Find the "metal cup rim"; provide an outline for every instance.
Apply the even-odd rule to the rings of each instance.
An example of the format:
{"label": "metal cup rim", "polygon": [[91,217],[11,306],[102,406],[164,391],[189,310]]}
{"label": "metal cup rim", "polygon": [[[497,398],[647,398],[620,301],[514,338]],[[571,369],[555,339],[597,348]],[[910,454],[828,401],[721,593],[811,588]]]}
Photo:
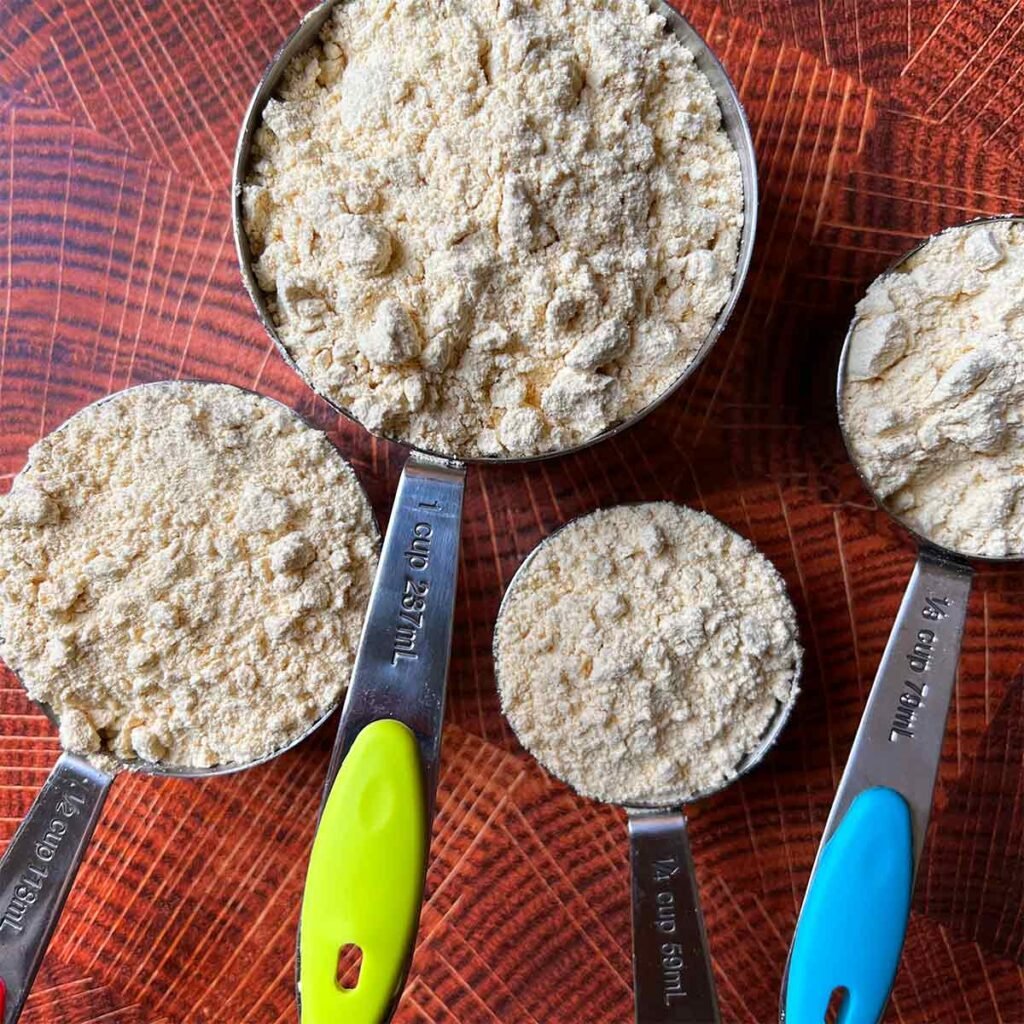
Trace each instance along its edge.
{"label": "metal cup rim", "polygon": [[[998,556],[962,552],[937,542],[912,525],[903,515],[892,510],[881,500],[865,472],[852,444],[851,434],[845,413],[845,400],[847,385],[847,368],[850,355],[852,337],[862,318],[856,315],[851,320],[845,335],[838,364],[835,391],[837,415],[843,444],[850,462],[865,489],[880,510],[910,536],[922,550],[930,551],[947,560],[960,563],[1010,565],[1024,561],[1024,553]],[[891,261],[872,283],[896,273],[913,257],[934,240],[942,236],[985,224],[998,224],[1010,222],[1024,222],[1024,214],[1000,214],[979,216],[960,223],[949,225],[923,238],[911,248]]]}
{"label": "metal cup rim", "polygon": [[[776,711],[763,732],[755,749],[742,758],[731,774],[720,783],[696,792],[681,800],[666,804],[638,801],[615,804],[631,812],[656,812],[683,806],[714,796],[728,787],[761,763],[775,743],[789,719],[800,692],[800,683],[803,672],[803,656],[800,652],[793,672],[791,693],[786,701],[778,701]],[[535,545],[519,565],[506,586],[499,607],[492,636],[492,660],[497,684],[500,671],[497,644],[498,629],[511,594],[519,578],[547,544],[568,528],[600,512],[623,508],[660,504],[691,511],[699,511],[669,499],[657,499],[650,501],[641,500],[605,506],[582,513],[559,526]],[[553,771],[531,750],[524,743],[524,748],[549,773],[586,799],[597,799],[578,792],[573,785]],[[503,694],[499,683],[497,689],[501,711],[505,714]],[[710,517],[738,536],[743,536],[717,518],[705,512]],[[777,570],[774,565],[749,538],[744,538]]]}
{"label": "metal cup rim", "polygon": [[[125,759],[109,751],[101,752],[101,767],[91,761],[89,755],[75,754],[97,769],[111,775],[123,772],[163,777],[194,778],[233,774],[268,762],[298,746],[316,732],[334,713],[343,701],[346,690],[343,688],[327,708],[302,732],[284,746],[249,761],[224,763],[207,767],[165,764],[161,762],[148,762],[141,759]],[[127,393],[141,390],[173,388],[184,385],[209,385],[228,388],[269,401],[283,410],[307,428],[323,433],[293,408],[274,398],[243,386],[216,381],[196,379],[176,379],[140,383],[103,396],[81,407],[46,435],[51,436],[64,429],[75,417],[85,414],[90,410],[116,400]],[[332,444],[338,456],[351,470],[365,497],[378,543],[381,535],[376,515],[358,475],[341,452]],[[30,697],[32,701],[59,730],[60,718],[49,703]],[[4,663],[28,695],[22,674],[5,662]],[[28,460],[19,472],[18,477],[32,466]],[[3,639],[0,635],[0,654],[3,648]]]}
{"label": "metal cup rim", "polygon": [[232,229],[242,281],[260,321],[283,360],[308,386],[337,412],[369,434],[426,456],[469,466],[527,464],[583,451],[628,429],[671,397],[701,366],[734,312],[745,282],[753,255],[758,215],[758,184],[756,156],[746,114],[734,85],[710,47],[684,17],[662,0],[646,0],[652,11],[664,16],[668,28],[693,55],[696,65],[708,79],[716,95],[724,127],[738,155],[743,191],[744,217],[730,295],[690,362],[664,391],[636,413],[576,445],[531,455],[469,456],[414,445],[401,438],[370,430],[347,409],[313,383],[282,341],[267,308],[266,299],[255,278],[247,235],[244,228],[241,198],[253,140],[263,108],[272,95],[289,60],[312,45],[334,6],[347,0],[323,0],[304,15],[267,66],[247,106],[235,150],[232,171]]}

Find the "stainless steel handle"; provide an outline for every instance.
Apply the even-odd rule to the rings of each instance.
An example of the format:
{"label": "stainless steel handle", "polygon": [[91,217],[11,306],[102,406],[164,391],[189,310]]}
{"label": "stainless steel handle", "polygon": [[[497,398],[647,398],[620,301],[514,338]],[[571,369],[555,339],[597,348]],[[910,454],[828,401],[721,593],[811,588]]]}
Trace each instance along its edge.
{"label": "stainless steel handle", "polygon": [[[361,732],[383,719],[396,719],[412,732],[421,764],[425,829],[422,863],[417,863],[415,883],[422,888],[434,809],[457,579],[465,469],[462,465],[413,454],[403,469],[391,514],[353,673],[328,771],[320,815],[333,791],[346,780],[338,774]],[[297,949],[297,981],[302,1021],[341,1020],[342,1001],[364,984],[362,972],[355,988],[343,994],[335,991],[338,954],[343,945],[362,946],[365,935],[391,934],[396,922],[383,901],[370,901],[355,925],[348,919],[329,935],[313,926],[316,912],[324,913],[323,899],[318,907],[312,906],[311,881],[318,858],[333,857],[328,818],[321,817],[311,859]],[[382,971],[386,984],[363,987],[361,1005],[368,1020],[389,1022],[397,1006],[413,951],[419,912],[419,898],[405,938],[384,957],[377,957],[373,968],[378,980]],[[351,885],[372,891],[372,884],[388,884],[394,868],[386,856]],[[345,900],[351,866],[337,864],[333,878],[345,880],[336,893],[339,900]],[[394,879],[396,886],[413,880]],[[389,915],[385,922],[373,915]]]}
{"label": "stainless steel handle", "polygon": [[421,749],[430,803],[436,784],[457,580],[465,467],[413,454],[404,467],[392,509],[346,701],[344,705],[324,790],[325,801],[342,761],[360,731],[370,722],[385,718],[399,719],[415,733]]}
{"label": "stainless steel handle", "polygon": [[817,854],[790,949],[781,992],[780,1017],[789,1024],[821,1022],[836,992],[844,992],[840,1016],[852,1024],[873,1024],[881,1018],[897,972],[908,919],[914,880],[925,840],[950,699],[954,688],[972,579],[970,566],[922,549],[887,643]]}
{"label": "stainless steel handle", "polygon": [[78,757],[65,753],[60,757],[10,843],[0,863],[0,978],[5,986],[3,1024],[17,1021],[103,806],[112,778]]}
{"label": "stainless steel handle", "polygon": [[823,846],[836,830],[853,800],[864,790],[881,785],[895,790],[906,800],[911,812],[915,871],[920,859],[931,810],[934,784],[942,749],[949,703],[954,689],[973,574],[967,563],[954,562],[925,549],[921,551],[885,648],[822,839]]}
{"label": "stainless steel handle", "polygon": [[628,819],[632,881],[633,949],[635,1016],[637,1024],[718,1024],[720,1019],[706,934],[687,831],[686,818],[681,811],[630,811]]}

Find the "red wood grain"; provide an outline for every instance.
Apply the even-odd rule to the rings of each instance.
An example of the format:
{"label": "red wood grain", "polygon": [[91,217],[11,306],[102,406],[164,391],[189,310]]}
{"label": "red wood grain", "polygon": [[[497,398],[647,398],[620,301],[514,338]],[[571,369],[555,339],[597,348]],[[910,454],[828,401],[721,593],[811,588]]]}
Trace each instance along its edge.
{"label": "red wood grain", "polygon": [[[473,473],[467,500],[445,755],[423,927],[399,1021],[601,1024],[631,1019],[627,859],[621,813],[575,798],[519,751],[499,711],[490,663],[491,630],[503,587],[531,546],[568,518],[612,502],[665,497],[707,509],[752,539],[781,567],[798,607],[808,654],[803,693],[789,728],[762,769],[692,812],[692,834],[726,1021],[771,1024],[784,957],[818,840],[914,553],[907,539],[871,506],[844,457],[831,398],[836,356],[854,302],[872,277],[919,236],[976,214],[1024,208],[1024,4],[994,0],[685,0],[680,7],[712,43],[736,81],[749,113],[761,167],[762,217],[755,263],[734,321],[695,381],[641,425],[601,447],[554,463]],[[259,327],[240,284],[229,230],[229,164],[239,119],[264,65],[303,9],[300,1],[5,0],[0,13],[0,476],[6,486],[32,442],[88,401],[132,383],[174,376],[221,379],[256,388],[291,404],[331,432],[385,516],[403,455],[338,418],[285,368]],[[331,736],[326,731],[297,752],[240,776],[197,782],[119,779],[23,1019],[34,1024],[142,1024],[294,1022],[294,935],[306,856]],[[886,1020],[908,1024],[1024,1024],[1024,702],[1024,576],[986,569],[977,584],[904,962]],[[6,672],[0,675],[0,838],[9,838],[58,751],[53,731]]]}

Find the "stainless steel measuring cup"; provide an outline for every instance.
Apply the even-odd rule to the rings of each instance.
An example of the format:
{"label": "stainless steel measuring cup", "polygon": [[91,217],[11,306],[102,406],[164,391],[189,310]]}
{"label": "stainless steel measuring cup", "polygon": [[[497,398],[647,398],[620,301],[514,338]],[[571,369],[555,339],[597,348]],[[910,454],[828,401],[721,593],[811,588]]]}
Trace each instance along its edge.
{"label": "stainless steel measuring cup", "polygon": [[[880,662],[861,721],[826,824],[792,942],[781,992],[780,1015],[785,1024],[820,1024],[839,1000],[839,1024],[876,1024],[884,1011],[899,965],[916,873],[926,836],[950,699],[954,688],[973,573],[971,562],[1020,561],[1024,554],[1002,558],[968,555],[937,544],[883,504],[860,466],[843,409],[852,337],[858,322],[855,318],[846,335],[836,380],[839,420],[849,457],[876,503],[913,535],[919,544],[918,558]],[[900,258],[886,271],[891,274],[932,240],[930,236]],[[1022,219],[997,216],[970,222],[979,224]]]}
{"label": "stainless steel measuring cup", "polygon": [[[647,408],[580,445],[530,458],[462,458],[455,452],[414,451],[406,462],[397,491],[369,613],[326,782],[321,821],[312,853],[300,929],[299,995],[304,1023],[389,1020],[400,996],[415,938],[433,809],[451,635],[466,464],[533,461],[579,450],[624,430],[672,394],[705,358],[735,307],[751,259],[757,215],[756,162],[750,133],[738,96],[720,64],[691,26],[662,0],[651,0],[651,8],[665,18],[669,29],[690,52],[716,92],[725,128],[739,156],[744,197],[744,222],[731,294],[694,359],[675,382]],[[242,216],[241,193],[249,165],[252,143],[266,102],[273,96],[287,63],[314,43],[337,0],[326,0],[307,14],[268,68],[248,107],[236,151],[233,172],[233,226],[243,279],[262,322],[286,361],[315,389],[281,341],[255,277]],[[397,837],[402,833],[390,816],[352,820],[347,810],[362,798],[363,784],[379,788],[378,807],[387,799],[417,834],[404,846]],[[356,945],[362,956],[358,982],[350,989],[337,982],[339,949]],[[400,862],[417,875],[416,885],[397,893],[395,861],[401,848]],[[379,764],[400,761],[418,777],[399,780]],[[344,823],[346,834],[357,830],[364,841],[356,850],[335,840]],[[359,772],[344,769],[362,736]],[[376,894],[365,901],[378,907],[354,907],[356,891]],[[405,731],[379,725],[387,720],[404,724]],[[340,413],[351,414],[323,395]]]}
{"label": "stainless steel measuring cup", "polygon": [[[101,769],[85,758],[68,752],[62,753],[0,860],[0,1022],[11,1024],[19,1018],[116,774],[122,771],[161,777],[200,778],[228,774],[262,764],[299,745],[335,711],[340,697],[301,734],[283,748],[244,763],[233,763],[201,768],[110,757],[110,765]],[[50,705],[39,703],[41,710],[59,727],[59,719]],[[121,395],[122,391],[84,407],[76,416]],[[165,388],[168,382],[155,382],[127,390]],[[290,416],[301,419],[291,408],[280,405]]]}
{"label": "stainless steel measuring cup", "polygon": [[[639,1024],[717,1024],[721,1020],[696,875],[689,842],[685,807],[633,802],[626,806],[630,850],[635,1022]],[[785,725],[797,697],[801,666],[799,660],[794,670],[794,685],[788,700],[779,703],[756,748],[744,757],[721,783],[693,794],[685,803],[699,802],[720,792],[762,761]],[[494,649],[495,674],[500,680],[501,666],[497,639],[500,622],[519,579],[542,550],[565,526],[541,541],[523,561],[508,584],[498,613]]]}

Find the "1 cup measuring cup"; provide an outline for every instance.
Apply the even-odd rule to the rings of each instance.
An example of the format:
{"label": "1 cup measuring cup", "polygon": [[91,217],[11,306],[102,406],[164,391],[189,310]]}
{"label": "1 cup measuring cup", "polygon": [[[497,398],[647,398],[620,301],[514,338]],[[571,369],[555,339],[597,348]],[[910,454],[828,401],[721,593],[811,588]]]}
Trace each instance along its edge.
{"label": "1 cup measuring cup", "polygon": [[[904,517],[885,506],[859,463],[844,408],[856,318],[847,333],[839,364],[837,394],[840,424],[848,453],[863,482],[881,508],[915,536],[919,546],[917,560],[885,648],[823,834],[791,946],[781,994],[780,1015],[785,1024],[820,1024],[835,997],[841,999],[838,1020],[843,1024],[873,1024],[881,1018],[896,975],[908,921],[913,886],[926,835],[950,698],[953,693],[973,573],[971,561],[1020,561],[1021,555],[997,559],[952,550],[925,536]],[[891,274],[938,236],[931,236],[894,263]],[[972,222],[983,225],[1020,219],[1001,217]]]}
{"label": "1 cup measuring cup", "polygon": [[[298,977],[301,1016],[304,1024],[341,1021],[374,1023],[389,1019],[398,1002],[411,954],[418,920],[436,785],[448,663],[450,652],[466,464],[533,461],[578,450],[626,429],[675,391],[705,358],[735,307],[752,255],[757,213],[756,163],[751,136],[738,96],[720,64],[690,25],[661,0],[651,3],[709,80],[717,96],[724,128],[738,153],[744,198],[744,222],[730,295],[690,364],[664,393],[636,415],[615,424],[583,444],[533,457],[463,458],[460,453],[414,450],[405,464],[398,487],[364,632],[326,781],[320,824],[313,846],[300,923]],[[243,221],[242,198],[255,131],[288,63],[313,44],[335,5],[328,0],[311,11],[272,62],[253,96],[239,137],[233,172],[233,225],[243,280],[263,324],[287,362],[316,390],[283,343],[256,279]],[[355,946],[361,955],[358,979],[351,988],[338,983],[339,953]],[[341,414],[351,414],[320,392]]]}
{"label": "1 cup measuring cup", "polygon": [[[716,1024],[721,1020],[698,887],[690,846],[684,805],[675,802],[667,806],[632,799],[626,805],[630,852],[634,991],[634,1014],[637,1024]],[[505,591],[495,630],[494,665],[504,709],[518,735],[522,711],[513,712],[508,701],[512,693],[522,709],[524,686],[534,693],[529,700],[536,717],[541,692],[545,707],[551,701],[599,701],[602,712],[621,719],[629,702],[607,705],[588,688],[584,676],[592,678],[602,646],[588,639],[585,662],[577,649],[570,646],[555,670],[550,663],[534,664],[528,647],[518,647],[524,632],[537,630],[540,644],[549,644],[551,635],[564,634],[568,625],[561,617],[568,603],[585,608],[595,586],[600,593],[603,585],[590,579],[582,591],[563,581],[576,576],[565,562],[542,558],[570,530],[594,521],[592,512],[555,531],[534,548],[518,568]],[[796,652],[786,667],[785,699],[776,690],[774,707],[756,743],[719,781],[688,796],[686,804],[708,798],[726,788],[762,761],[782,731],[797,698],[801,659]],[[584,793],[594,785],[588,768],[597,755],[586,755],[587,767],[563,759],[564,778],[553,763],[558,755],[520,734],[521,740],[551,774]],[[564,602],[551,608],[558,613],[557,626],[536,625],[539,603],[526,605],[547,585],[535,581],[558,580],[553,586],[566,587]],[[627,692],[633,683],[642,688],[638,666],[616,684],[616,691]],[[549,691],[544,680],[555,674],[570,680],[564,689]],[[672,753],[673,734],[663,732],[658,745]],[[515,619],[512,607],[529,608],[528,619]],[[568,746],[564,733],[552,726],[558,747]],[[637,637],[641,646],[659,642],[657,635]],[[531,665],[528,678],[516,669],[526,661]],[[590,731],[585,749],[591,750],[598,738]],[[577,710],[573,721],[578,728],[586,712]],[[669,607],[670,597],[659,593],[659,602]],[[599,545],[597,535],[590,535],[587,546]],[[718,675],[715,690],[728,690]],[[600,742],[621,743],[602,733]],[[536,564],[533,590],[527,583]],[[638,598],[627,588],[629,604]],[[702,755],[710,760],[714,752],[708,749]],[[623,505],[602,514],[630,508]],[[646,592],[646,581],[636,589]],[[680,650],[691,650],[686,640]]]}
{"label": "1 cup measuring cup", "polygon": [[[340,696],[304,730],[283,747],[247,761],[200,767],[121,759],[109,752],[99,764],[67,751],[62,753],[0,860],[0,1023],[11,1024],[18,1020],[116,774],[122,771],[160,777],[201,778],[232,773],[262,764],[297,746],[315,731],[336,709]],[[125,394],[124,390],[79,410],[78,417]],[[168,387],[164,381],[128,389],[135,392]],[[59,717],[50,705],[39,706],[59,728]],[[280,406],[289,416],[300,419],[293,410]],[[194,382],[195,387],[227,387]],[[261,395],[263,402],[281,405]],[[62,431],[70,420],[57,429]]]}

